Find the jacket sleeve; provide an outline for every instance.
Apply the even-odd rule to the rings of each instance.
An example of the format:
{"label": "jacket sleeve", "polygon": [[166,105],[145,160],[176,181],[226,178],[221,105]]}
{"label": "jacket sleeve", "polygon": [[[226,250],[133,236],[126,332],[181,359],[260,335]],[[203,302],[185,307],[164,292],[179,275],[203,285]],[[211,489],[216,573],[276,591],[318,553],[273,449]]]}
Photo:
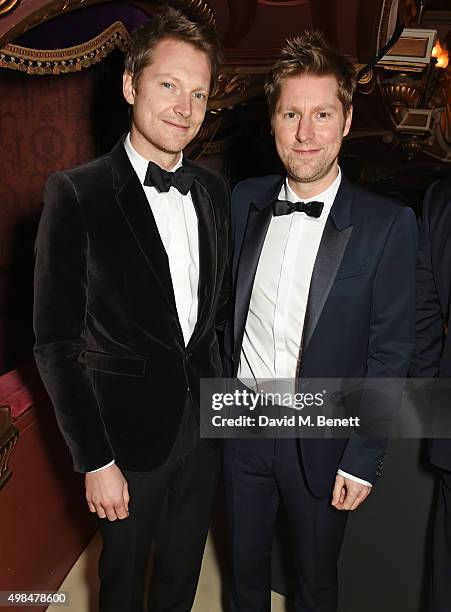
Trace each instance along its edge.
{"label": "jacket sleeve", "polygon": [[410,376],[432,378],[439,376],[440,360],[444,338],[443,317],[436,284],[433,273],[431,251],[430,220],[431,210],[434,200],[435,184],[429,188],[424,201],[422,217],[419,222],[419,240],[417,266],[416,313],[416,341],[410,368]]}
{"label": "jacket sleeve", "polygon": [[225,235],[224,245],[227,250],[226,261],[218,302],[216,313],[216,328],[222,338],[225,326],[228,319],[231,302],[230,296],[231,292],[231,280],[230,276],[231,272],[231,239],[230,216],[230,191],[227,181],[223,178],[224,186],[224,198],[226,214],[226,218],[222,229]]}
{"label": "jacket sleeve", "polygon": [[[373,284],[372,307],[369,328],[369,339],[367,363],[367,374],[368,384],[364,384],[360,410],[372,421],[370,436],[356,436],[349,439],[340,464],[342,470],[373,483],[381,471],[386,445],[385,435],[379,438],[374,432],[386,432],[389,426],[397,418],[403,387],[403,380],[407,375],[415,338],[415,271],[417,247],[417,233],[415,215],[410,208],[405,207],[400,210],[394,219],[382,252]],[[381,378],[392,379],[389,384],[379,388],[372,380]]]}
{"label": "jacket sleeve", "polygon": [[44,193],[44,207],[39,227],[36,246],[35,285],[34,303],[35,357],[40,374],[54,407],[59,425],[72,455],[75,469],[81,472],[93,470],[110,462],[114,456],[102,418],[91,379],[81,358],[86,347],[85,326],[88,311],[87,304],[89,279],[87,262],[89,249],[89,238],[84,222],[76,188],[68,174],[57,173],[48,179]]}

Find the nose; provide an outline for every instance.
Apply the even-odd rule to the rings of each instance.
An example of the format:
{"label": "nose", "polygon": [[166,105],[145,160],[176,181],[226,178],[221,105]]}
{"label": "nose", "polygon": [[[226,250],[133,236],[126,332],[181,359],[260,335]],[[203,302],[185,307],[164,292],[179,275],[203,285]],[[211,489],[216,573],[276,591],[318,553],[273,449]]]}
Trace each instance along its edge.
{"label": "nose", "polygon": [[179,115],[185,118],[191,117],[192,112],[192,101],[190,93],[181,93],[174,107],[174,111]]}
{"label": "nose", "polygon": [[306,142],[310,141],[313,137],[313,123],[311,118],[307,116],[301,116],[299,120],[298,126],[296,134],[296,139],[300,142]]}

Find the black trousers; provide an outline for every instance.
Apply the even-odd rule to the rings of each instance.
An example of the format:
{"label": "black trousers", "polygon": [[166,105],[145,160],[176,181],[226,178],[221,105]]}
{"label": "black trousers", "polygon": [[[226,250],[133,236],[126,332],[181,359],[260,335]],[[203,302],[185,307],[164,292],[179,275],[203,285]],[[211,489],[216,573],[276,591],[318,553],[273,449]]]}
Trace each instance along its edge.
{"label": "black trousers", "polygon": [[348,513],[335,510],[330,504],[330,498],[316,498],[309,492],[302,469],[297,439],[237,439],[226,441],[224,447],[225,490],[231,548],[230,593],[230,612],[266,612],[270,611],[271,585],[271,556],[276,516],[279,504],[283,503],[292,541],[292,559],[295,578],[295,591],[291,609],[297,612],[335,612],[337,605],[337,561],[344,533]]}
{"label": "black trousers", "polygon": [[443,470],[440,478],[435,518],[433,542],[432,582],[431,595],[430,612],[451,612],[451,472]]}
{"label": "black trousers", "polygon": [[[195,595],[220,470],[221,452],[207,440],[199,439],[199,426],[191,405],[187,402],[175,444],[168,459],[163,466],[150,473],[140,473],[123,470],[130,492],[129,515],[127,519],[111,522],[106,519],[99,520],[103,543],[103,549],[99,563],[100,585],[100,612],[162,612],[190,612]],[[150,583],[148,603],[145,607],[146,582],[152,545],[154,544],[153,569]]]}

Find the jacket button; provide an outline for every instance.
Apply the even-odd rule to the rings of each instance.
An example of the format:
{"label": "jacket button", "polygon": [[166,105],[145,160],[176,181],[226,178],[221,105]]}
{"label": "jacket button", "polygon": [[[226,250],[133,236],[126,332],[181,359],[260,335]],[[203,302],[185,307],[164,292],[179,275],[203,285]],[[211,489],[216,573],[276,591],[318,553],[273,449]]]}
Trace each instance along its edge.
{"label": "jacket button", "polygon": [[192,357],[192,353],[193,352],[189,351],[186,353],[187,357],[191,358]]}

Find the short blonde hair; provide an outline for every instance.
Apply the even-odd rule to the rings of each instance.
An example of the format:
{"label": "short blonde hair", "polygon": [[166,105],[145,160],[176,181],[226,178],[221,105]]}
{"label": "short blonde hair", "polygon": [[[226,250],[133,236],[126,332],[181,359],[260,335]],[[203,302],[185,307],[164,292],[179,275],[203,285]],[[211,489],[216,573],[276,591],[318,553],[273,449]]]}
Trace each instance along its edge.
{"label": "short blonde hair", "polygon": [[125,71],[132,75],[132,85],[136,89],[140,77],[145,67],[152,63],[152,55],[157,44],[163,40],[169,39],[178,40],[192,45],[206,54],[209,60],[211,71],[211,89],[214,88],[218,67],[221,60],[221,49],[215,32],[207,25],[193,21],[180,11],[172,7],[167,6],[154,14],[149,22],[137,29],[132,38],[125,59]]}
{"label": "short blonde hair", "polygon": [[345,57],[336,52],[325,40],[322,33],[316,31],[312,32],[306,31],[303,35],[287,40],[281,51],[281,55],[268,76],[265,85],[265,92],[268,104],[270,117],[274,116],[278,100],[280,96],[281,84],[287,78],[306,74],[320,76],[332,75],[336,77],[338,88],[338,97],[342,104],[344,116],[347,115],[352,105],[352,99],[356,84],[356,74],[353,64]]}

